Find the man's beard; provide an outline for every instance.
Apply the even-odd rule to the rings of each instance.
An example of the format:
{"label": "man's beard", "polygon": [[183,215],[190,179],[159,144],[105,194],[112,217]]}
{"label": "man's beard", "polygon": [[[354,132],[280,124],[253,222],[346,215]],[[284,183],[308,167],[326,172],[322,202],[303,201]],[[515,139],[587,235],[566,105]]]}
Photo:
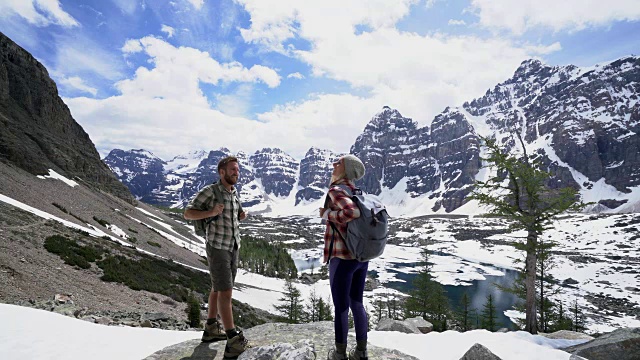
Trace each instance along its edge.
{"label": "man's beard", "polygon": [[239,178],[235,177],[235,178],[230,175],[226,174],[224,176],[225,183],[226,182],[231,185],[235,185],[237,183],[237,179]]}

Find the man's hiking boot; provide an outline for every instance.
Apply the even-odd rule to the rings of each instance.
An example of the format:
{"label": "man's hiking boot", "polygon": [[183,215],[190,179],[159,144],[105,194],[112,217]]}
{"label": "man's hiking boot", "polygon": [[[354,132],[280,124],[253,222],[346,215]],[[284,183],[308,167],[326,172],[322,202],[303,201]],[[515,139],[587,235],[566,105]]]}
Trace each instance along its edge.
{"label": "man's hiking boot", "polygon": [[348,360],[347,354],[345,353],[338,353],[336,350],[336,348],[331,348],[328,353],[327,360]]}
{"label": "man's hiking boot", "polygon": [[362,351],[355,348],[351,350],[348,359],[351,360],[368,360],[368,357],[367,350]]}
{"label": "man's hiking boot", "polygon": [[217,320],[211,324],[205,324],[204,331],[202,337],[202,342],[211,342],[223,340],[227,338],[225,332],[220,324]]}
{"label": "man's hiking boot", "polygon": [[232,338],[228,339],[225,348],[224,356],[224,360],[230,360],[237,359],[239,355],[243,353],[247,349],[251,347],[247,339],[243,336],[243,332],[241,330],[237,335]]}

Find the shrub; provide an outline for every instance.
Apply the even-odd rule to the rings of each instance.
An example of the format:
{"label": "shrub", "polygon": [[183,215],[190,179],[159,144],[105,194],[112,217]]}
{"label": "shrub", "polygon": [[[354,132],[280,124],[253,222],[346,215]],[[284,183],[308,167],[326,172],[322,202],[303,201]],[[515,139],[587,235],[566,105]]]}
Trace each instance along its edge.
{"label": "shrub", "polygon": [[196,297],[190,292],[188,300],[188,306],[187,308],[189,325],[194,328],[201,328],[201,321],[200,304]]}
{"label": "shrub", "polygon": [[153,241],[147,241],[148,244],[155,247],[160,248],[161,248],[161,244],[158,243]]}
{"label": "shrub", "polygon": [[135,260],[119,255],[107,256],[96,264],[103,270],[104,275],[100,278],[104,281],[122,283],[134,290],[144,290],[165,295],[177,301],[183,302],[187,301],[190,289],[200,293],[208,293],[211,287],[208,274],[186,268],[173,262],[143,254],[138,254],[140,258]]}
{"label": "shrub", "polygon": [[99,218],[95,216],[93,216],[93,220],[94,220],[98,223],[104,227],[108,227],[106,226],[111,224],[105,220]]}
{"label": "shrub", "polygon": [[135,243],[137,242],[137,238],[135,237],[130,237],[128,238],[131,243]]}
{"label": "shrub", "polygon": [[90,267],[90,263],[95,261],[101,258],[104,251],[102,247],[86,246],[80,245],[75,241],[60,235],[54,235],[46,238],[44,245],[45,249],[50,252],[59,255],[61,259],[63,259],[66,264],[73,266],[77,266],[81,268],[86,269]]}
{"label": "shrub", "polygon": [[128,228],[128,232],[129,231],[133,233],[137,233],[135,234],[139,233],[135,230],[131,228]]}

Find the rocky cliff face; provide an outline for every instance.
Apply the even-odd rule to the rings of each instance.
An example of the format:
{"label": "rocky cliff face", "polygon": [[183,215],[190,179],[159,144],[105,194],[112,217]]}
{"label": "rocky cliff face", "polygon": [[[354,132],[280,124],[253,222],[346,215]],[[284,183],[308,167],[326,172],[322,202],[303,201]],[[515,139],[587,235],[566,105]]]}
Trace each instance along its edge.
{"label": "rocky cliff face", "polygon": [[[626,57],[609,63],[586,69],[570,66],[547,66],[536,60],[523,61],[512,78],[498,85],[483,97],[464,104],[460,110],[469,114],[478,127],[485,127],[487,132],[497,134],[505,146],[513,148],[517,146],[509,132],[519,132],[528,144],[530,152],[540,153],[543,161],[557,176],[550,184],[557,187],[573,186],[592,199],[614,207],[625,203],[624,195],[640,184],[640,174],[637,170],[640,165],[640,101],[640,57]],[[603,196],[598,197],[594,192],[598,189]]]}
{"label": "rocky cliff face", "polygon": [[288,196],[292,189],[297,179],[299,165],[297,161],[289,155],[278,149],[265,148],[255,153],[249,157],[249,164],[254,168],[255,176],[261,179],[264,189],[267,194],[272,194],[279,197]]}
{"label": "rocky cliff face", "polygon": [[332,164],[339,155],[329,150],[324,150],[313,147],[306,154],[300,163],[300,168],[299,189],[296,194],[295,203],[297,206],[300,202],[320,199],[326,191],[331,176],[332,168]]}
{"label": "rocky cliff face", "polygon": [[0,122],[2,130],[0,134],[0,161],[12,164],[37,175],[49,174],[49,168],[69,178],[79,177],[87,183],[114,194],[128,201],[133,201],[131,194],[100,159],[99,155],[89,137],[79,124],[73,119],[67,107],[58,95],[56,84],[49,76],[47,70],[30,54],[0,32]]}

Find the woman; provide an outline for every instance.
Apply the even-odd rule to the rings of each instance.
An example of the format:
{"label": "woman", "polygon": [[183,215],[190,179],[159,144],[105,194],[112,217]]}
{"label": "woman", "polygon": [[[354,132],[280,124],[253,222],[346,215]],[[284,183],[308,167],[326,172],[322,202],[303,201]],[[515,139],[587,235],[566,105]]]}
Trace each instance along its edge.
{"label": "woman", "polygon": [[[364,164],[356,157],[352,155],[346,155],[334,162],[330,187],[324,208],[320,208],[320,216],[327,221],[325,234],[324,263],[329,262],[330,285],[335,312],[334,322],[335,336],[335,347],[329,351],[328,360],[349,359],[368,360],[366,347],[368,322],[367,315],[363,305],[363,293],[368,267],[368,262],[359,262],[353,258],[344,241],[348,222],[360,216],[360,211],[347,192],[339,186],[347,186],[352,192],[355,188],[353,181],[363,178],[365,171]],[[348,312],[350,307],[352,312],[355,326],[357,344],[347,357]]]}

